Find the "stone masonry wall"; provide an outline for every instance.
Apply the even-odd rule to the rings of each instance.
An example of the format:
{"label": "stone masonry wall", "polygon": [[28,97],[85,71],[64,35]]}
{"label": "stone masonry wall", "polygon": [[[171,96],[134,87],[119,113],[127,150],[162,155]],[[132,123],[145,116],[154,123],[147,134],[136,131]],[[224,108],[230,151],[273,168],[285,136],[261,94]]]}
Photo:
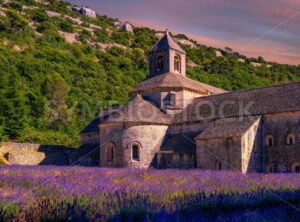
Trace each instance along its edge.
{"label": "stone masonry wall", "polygon": [[[123,123],[118,124],[100,125],[100,166],[103,167],[122,167],[123,165],[123,155],[122,142],[121,138],[122,132],[125,126]],[[107,156],[108,158],[107,150],[109,145],[113,147],[113,159],[112,161],[108,161]]]}
{"label": "stone masonry wall", "polygon": [[242,162],[242,173],[258,172],[262,172],[263,168],[262,165],[262,152],[260,148],[261,146],[261,121],[260,119],[257,121],[246,131],[241,140]]}
{"label": "stone masonry wall", "polygon": [[[136,126],[132,125],[127,127],[122,134],[122,145],[124,152],[124,166],[129,167],[139,168],[143,168],[156,167],[157,164],[156,155],[160,148],[167,131],[168,126],[158,125],[140,125]],[[134,161],[132,158],[132,145],[136,145],[139,147],[140,159],[139,161]]]}
{"label": "stone masonry wall", "polygon": [[[284,113],[268,115],[265,116],[263,126],[263,140],[264,145],[263,147],[264,161],[264,170],[268,172],[269,171],[282,172],[289,172],[295,170],[295,166],[300,166],[300,112],[291,112],[287,113]],[[289,133],[295,135],[296,143],[292,145],[286,145],[286,138]],[[272,136],[274,141],[272,146],[267,145],[265,140],[268,135]]]}
{"label": "stone masonry wall", "polygon": [[[100,166],[113,167],[124,167],[143,168],[147,168],[151,166],[155,160],[156,153],[160,147],[167,130],[168,126],[158,125],[145,125],[123,124],[111,124],[107,125],[102,125],[100,128],[100,139],[101,143],[100,154]],[[139,161],[132,160],[132,146],[136,144],[139,148]],[[112,162],[109,162],[107,158],[107,147],[113,144],[114,150],[114,157]]]}
{"label": "stone masonry wall", "polygon": [[242,171],[241,148],[241,137],[232,137],[230,138],[218,138],[207,140],[197,140],[197,147],[196,151],[197,163],[197,168],[213,170],[235,170]]}

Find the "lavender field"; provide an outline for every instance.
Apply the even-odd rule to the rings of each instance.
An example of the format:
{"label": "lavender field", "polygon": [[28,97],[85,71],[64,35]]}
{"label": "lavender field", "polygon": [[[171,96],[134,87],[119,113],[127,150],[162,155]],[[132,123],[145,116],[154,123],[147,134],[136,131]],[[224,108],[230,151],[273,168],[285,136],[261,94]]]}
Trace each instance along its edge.
{"label": "lavender field", "polygon": [[300,176],[296,174],[279,174],[265,175],[255,174],[246,176],[233,172],[218,172],[194,170],[149,170],[109,169],[70,167],[36,167],[0,166],[0,221],[167,221],[288,221],[300,221]]}

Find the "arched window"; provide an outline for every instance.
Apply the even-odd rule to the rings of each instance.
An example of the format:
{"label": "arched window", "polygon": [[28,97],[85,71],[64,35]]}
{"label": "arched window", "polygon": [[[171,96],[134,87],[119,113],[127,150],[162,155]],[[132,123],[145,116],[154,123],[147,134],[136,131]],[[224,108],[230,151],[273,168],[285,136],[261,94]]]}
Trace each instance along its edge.
{"label": "arched window", "polygon": [[286,144],[289,145],[294,145],[296,143],[295,136],[294,134],[290,133],[286,136]]}
{"label": "arched window", "polygon": [[176,55],[174,59],[174,70],[180,72],[181,72],[181,60],[179,55]]}
{"label": "arched window", "polygon": [[112,162],[114,158],[114,146],[111,144],[110,143],[107,147],[107,160],[108,162]]}
{"label": "arched window", "polygon": [[270,134],[268,134],[265,139],[265,145],[269,147],[275,146],[274,145],[274,139],[272,135]]}
{"label": "arched window", "polygon": [[132,146],[132,160],[136,161],[140,161],[140,151],[139,153],[140,149],[139,146],[135,144]]}
{"label": "arched window", "polygon": [[157,56],[157,71],[159,72],[163,70],[164,68],[164,60],[162,55],[161,54]]}

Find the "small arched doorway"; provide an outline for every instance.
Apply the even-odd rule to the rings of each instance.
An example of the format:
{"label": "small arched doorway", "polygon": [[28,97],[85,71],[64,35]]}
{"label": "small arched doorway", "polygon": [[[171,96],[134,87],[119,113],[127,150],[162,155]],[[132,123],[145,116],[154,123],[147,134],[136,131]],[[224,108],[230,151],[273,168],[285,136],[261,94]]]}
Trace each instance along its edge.
{"label": "small arched doorway", "polygon": [[300,163],[296,162],[298,163],[294,163],[292,167],[292,171],[295,173],[300,173]]}
{"label": "small arched doorway", "polygon": [[270,165],[268,165],[267,168],[267,173],[274,173],[274,165],[272,164]]}
{"label": "small arched doorway", "polygon": [[222,169],[222,163],[220,161],[216,161],[215,168],[217,170],[221,171]]}
{"label": "small arched doorway", "polygon": [[108,144],[106,148],[107,160],[108,163],[112,163],[114,159],[114,148],[113,144],[109,143],[111,144]]}

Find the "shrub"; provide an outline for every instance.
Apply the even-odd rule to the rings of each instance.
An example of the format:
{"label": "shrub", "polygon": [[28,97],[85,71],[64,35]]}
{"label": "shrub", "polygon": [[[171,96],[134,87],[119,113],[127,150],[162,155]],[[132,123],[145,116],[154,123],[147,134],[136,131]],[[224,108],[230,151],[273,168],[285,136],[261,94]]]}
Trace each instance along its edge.
{"label": "shrub", "polygon": [[109,40],[109,36],[107,31],[103,29],[98,29],[95,33],[95,37],[96,41],[101,42],[108,42]]}
{"label": "shrub", "polygon": [[44,22],[48,20],[48,16],[42,11],[41,10],[37,10],[32,13],[33,14],[32,16],[32,20],[36,22],[40,22],[38,23]]}
{"label": "shrub", "polygon": [[18,11],[22,11],[23,9],[22,4],[18,2],[13,1],[8,3],[9,8],[11,8]]}
{"label": "shrub", "polygon": [[10,23],[10,31],[12,32],[16,32],[16,33],[21,31],[25,29],[26,28],[28,23],[27,22],[24,18],[15,11],[11,10],[7,10],[6,13],[7,16]]}
{"label": "shrub", "polygon": [[113,32],[112,36],[112,40],[116,42],[117,43],[127,46],[129,46],[130,42],[130,40],[131,34],[127,32],[119,30],[114,32]]}
{"label": "shrub", "polygon": [[72,22],[68,21],[70,20],[59,19],[58,24],[59,29],[64,32],[66,32],[73,33],[75,30],[73,25]]}
{"label": "shrub", "polygon": [[11,25],[9,19],[5,16],[0,16],[0,31],[4,31],[9,30],[9,29]]}

